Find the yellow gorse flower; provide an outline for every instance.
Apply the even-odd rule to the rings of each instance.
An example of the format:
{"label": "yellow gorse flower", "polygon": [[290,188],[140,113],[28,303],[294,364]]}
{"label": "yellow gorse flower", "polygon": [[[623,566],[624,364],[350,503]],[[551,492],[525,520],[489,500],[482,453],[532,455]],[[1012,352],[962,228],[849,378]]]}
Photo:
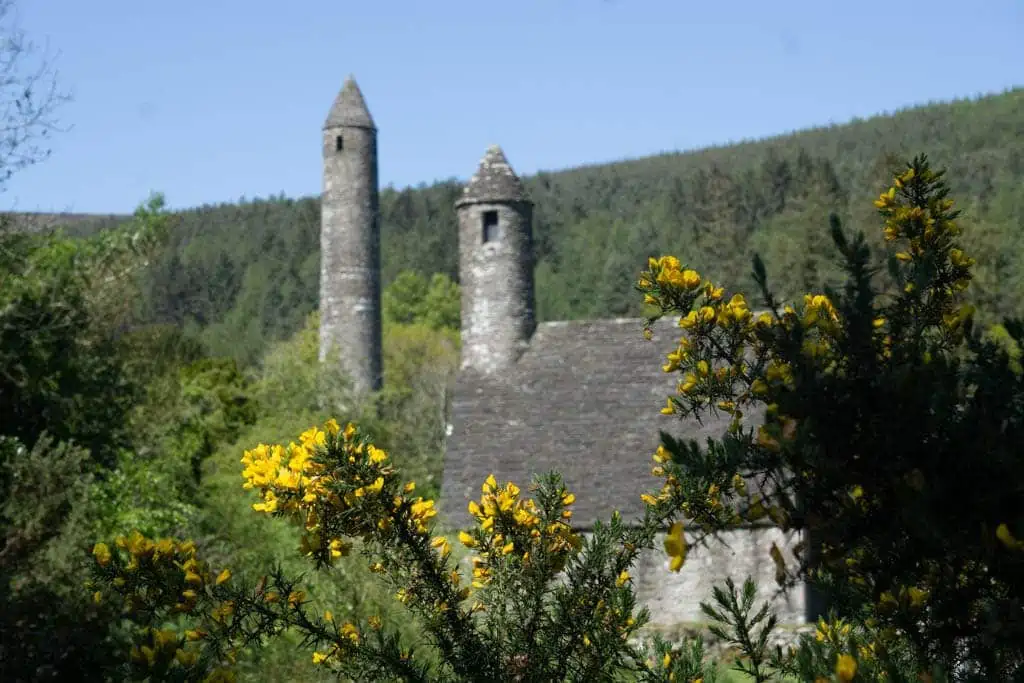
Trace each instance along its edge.
{"label": "yellow gorse flower", "polygon": [[675,521],[671,526],[669,531],[664,540],[664,547],[670,559],[670,570],[674,572],[679,572],[685,561],[687,550],[687,543],[684,534],[683,522],[679,521]]}
{"label": "yellow gorse flower", "polygon": [[95,543],[93,550],[93,554],[98,564],[102,567],[107,566],[111,560],[111,554],[108,546],[103,543]]}
{"label": "yellow gorse flower", "polygon": [[840,619],[833,622],[827,622],[823,618],[819,618],[815,633],[815,639],[819,642],[829,642],[838,646],[842,645],[849,636],[851,631],[851,625]]}
{"label": "yellow gorse flower", "polygon": [[1014,550],[1024,550],[1024,541],[1018,540],[1011,532],[1009,528],[1005,523],[1002,523],[997,526],[996,535],[997,539],[1007,548]]}
{"label": "yellow gorse flower", "polygon": [[[282,514],[301,521],[307,533],[302,538],[300,550],[320,562],[329,563],[347,554],[353,545],[340,536],[365,537],[370,534],[392,534],[396,523],[406,526],[416,535],[426,535],[436,512],[433,501],[409,497],[415,489],[415,482],[399,484],[386,452],[363,439],[355,425],[349,423],[342,429],[336,420],[328,420],[322,428],[313,427],[300,434],[298,444],[272,445],[261,444],[245,452],[242,459],[244,488],[257,490],[262,500],[252,506],[259,512]],[[340,531],[341,535],[324,534],[324,528]]]}
{"label": "yellow gorse flower", "polygon": [[835,672],[838,679],[845,682],[853,680],[857,670],[857,663],[853,656],[845,654],[838,655],[835,667]]}
{"label": "yellow gorse flower", "polygon": [[[199,609],[207,613],[217,628],[229,629],[236,606],[223,585],[232,577],[228,568],[215,573],[198,555],[193,541],[179,542],[169,538],[151,539],[136,530],[129,535],[116,538],[114,542],[115,551],[105,544],[97,542],[92,551],[98,566],[102,567],[114,594],[120,594],[128,616],[141,609],[166,608],[170,615],[195,613]],[[190,629],[179,635],[176,631],[149,628],[139,633],[130,651],[130,659],[136,664],[162,671],[171,665],[191,667],[199,660],[199,652],[188,645],[207,638],[206,630]],[[158,581],[164,587],[173,588],[155,595],[149,592],[147,587]],[[98,602],[103,596],[98,590],[93,596]],[[228,650],[224,653],[230,660],[234,651]],[[152,605],[155,596],[162,604]]]}
{"label": "yellow gorse flower", "polygon": [[576,500],[574,493],[564,492],[559,501],[562,508],[557,521],[544,524],[541,511],[534,500],[521,498],[521,489],[510,481],[501,486],[491,474],[481,486],[481,499],[468,502],[468,511],[477,521],[476,533],[460,532],[459,539],[464,546],[480,550],[480,556],[474,557],[473,587],[480,589],[488,585],[493,575],[493,563],[505,558],[526,564],[539,555],[550,557],[557,567],[563,564],[569,555],[581,546],[580,538],[573,532],[568,522],[571,517],[570,507]]}

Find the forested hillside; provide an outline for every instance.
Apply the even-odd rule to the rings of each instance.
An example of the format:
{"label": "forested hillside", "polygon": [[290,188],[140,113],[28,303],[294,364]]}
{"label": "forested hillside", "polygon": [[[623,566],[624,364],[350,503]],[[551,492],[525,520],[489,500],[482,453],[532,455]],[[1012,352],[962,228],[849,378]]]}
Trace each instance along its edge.
{"label": "forested hillside", "polygon": [[[775,289],[785,296],[817,286],[832,273],[828,213],[837,212],[848,227],[863,228],[876,240],[876,217],[869,198],[882,188],[893,163],[925,151],[937,167],[948,168],[953,191],[966,211],[966,242],[979,261],[974,295],[983,311],[1003,314],[1024,312],[1018,292],[1024,290],[1024,252],[1019,245],[1024,216],[1024,88],[994,96],[920,107],[885,116],[790,134],[765,140],[534,175],[524,179],[534,200],[538,313],[542,320],[636,315],[639,301],[629,285],[650,254],[675,253],[716,278],[748,282],[750,255],[757,250],[765,257]],[[317,305],[319,269],[319,200],[278,198],[202,207],[185,212],[167,250],[160,255],[145,287],[145,317],[149,320],[180,324],[202,336],[213,353],[229,354],[248,364],[257,359],[269,341],[290,336]],[[415,188],[381,191],[384,284],[405,269],[457,276],[456,224],[453,204],[462,186],[455,180]]]}

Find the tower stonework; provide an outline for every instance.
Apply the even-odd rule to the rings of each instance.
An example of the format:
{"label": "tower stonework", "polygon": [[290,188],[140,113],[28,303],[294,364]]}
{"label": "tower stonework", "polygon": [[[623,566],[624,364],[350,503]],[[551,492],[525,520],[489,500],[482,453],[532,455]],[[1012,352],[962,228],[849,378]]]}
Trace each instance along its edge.
{"label": "tower stonework", "polygon": [[486,152],[475,175],[471,178],[455,206],[458,213],[461,299],[461,367],[487,375],[499,373],[513,365],[527,348],[535,328],[534,289],[532,254],[532,203],[500,147],[492,146]]}
{"label": "tower stonework", "polygon": [[335,100],[324,125],[322,139],[323,169],[323,189],[321,203],[320,362],[336,357],[352,381],[354,390],[359,394],[379,389],[382,381],[382,354],[379,211],[378,184],[377,131],[358,85],[350,76]]}

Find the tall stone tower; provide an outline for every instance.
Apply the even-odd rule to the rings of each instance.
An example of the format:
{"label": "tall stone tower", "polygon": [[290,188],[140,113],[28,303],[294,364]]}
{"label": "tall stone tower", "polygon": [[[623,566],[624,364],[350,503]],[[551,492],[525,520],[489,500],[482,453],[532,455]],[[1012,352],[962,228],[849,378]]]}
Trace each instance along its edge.
{"label": "tall stone tower", "polygon": [[461,303],[461,368],[487,374],[500,373],[516,362],[528,345],[535,326],[533,265],[532,260],[532,203],[500,147],[491,145],[456,205],[459,227]]}
{"label": "tall stone tower", "polygon": [[333,103],[324,125],[322,140],[323,168],[323,190],[321,204],[320,362],[336,354],[358,393],[380,389],[382,377],[379,208],[378,191],[377,131],[355,79],[349,77]]}

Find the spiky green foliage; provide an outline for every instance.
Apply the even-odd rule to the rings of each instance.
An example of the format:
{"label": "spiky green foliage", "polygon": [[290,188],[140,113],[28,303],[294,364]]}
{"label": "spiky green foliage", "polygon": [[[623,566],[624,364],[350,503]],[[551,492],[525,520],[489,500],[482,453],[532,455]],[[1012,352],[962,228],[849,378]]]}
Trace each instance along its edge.
{"label": "spiky green foliage", "polygon": [[[922,663],[1002,681],[1021,675],[1024,658],[1024,582],[1024,494],[1019,485],[1024,473],[1018,445],[1024,436],[1024,384],[1006,345],[975,329],[973,307],[963,303],[975,260],[964,253],[960,213],[954,210],[943,175],[920,156],[895,173],[892,186],[875,202],[890,251],[885,279],[862,234],[849,238],[834,217],[830,228],[846,278],[840,286],[790,302],[780,302],[768,287],[765,265],[757,260],[753,271],[768,312],[754,317],[741,295],[728,296],[670,257],[652,261],[640,287],[663,313],[682,313],[685,338],[669,357],[668,370],[681,373],[683,381],[664,413],[698,414],[708,409],[729,412],[735,419],[727,437],[702,449],[665,440],[670,459],[665,476],[682,482],[668,486],[662,506],[684,506],[707,527],[720,529],[769,515],[778,525],[807,532],[807,546],[795,563],[773,550],[781,583],[804,578],[828,598],[842,617],[897,639]],[[1013,347],[1021,344],[1021,323],[1009,319],[1003,323]],[[741,418],[747,413],[766,416],[747,427]]]}

